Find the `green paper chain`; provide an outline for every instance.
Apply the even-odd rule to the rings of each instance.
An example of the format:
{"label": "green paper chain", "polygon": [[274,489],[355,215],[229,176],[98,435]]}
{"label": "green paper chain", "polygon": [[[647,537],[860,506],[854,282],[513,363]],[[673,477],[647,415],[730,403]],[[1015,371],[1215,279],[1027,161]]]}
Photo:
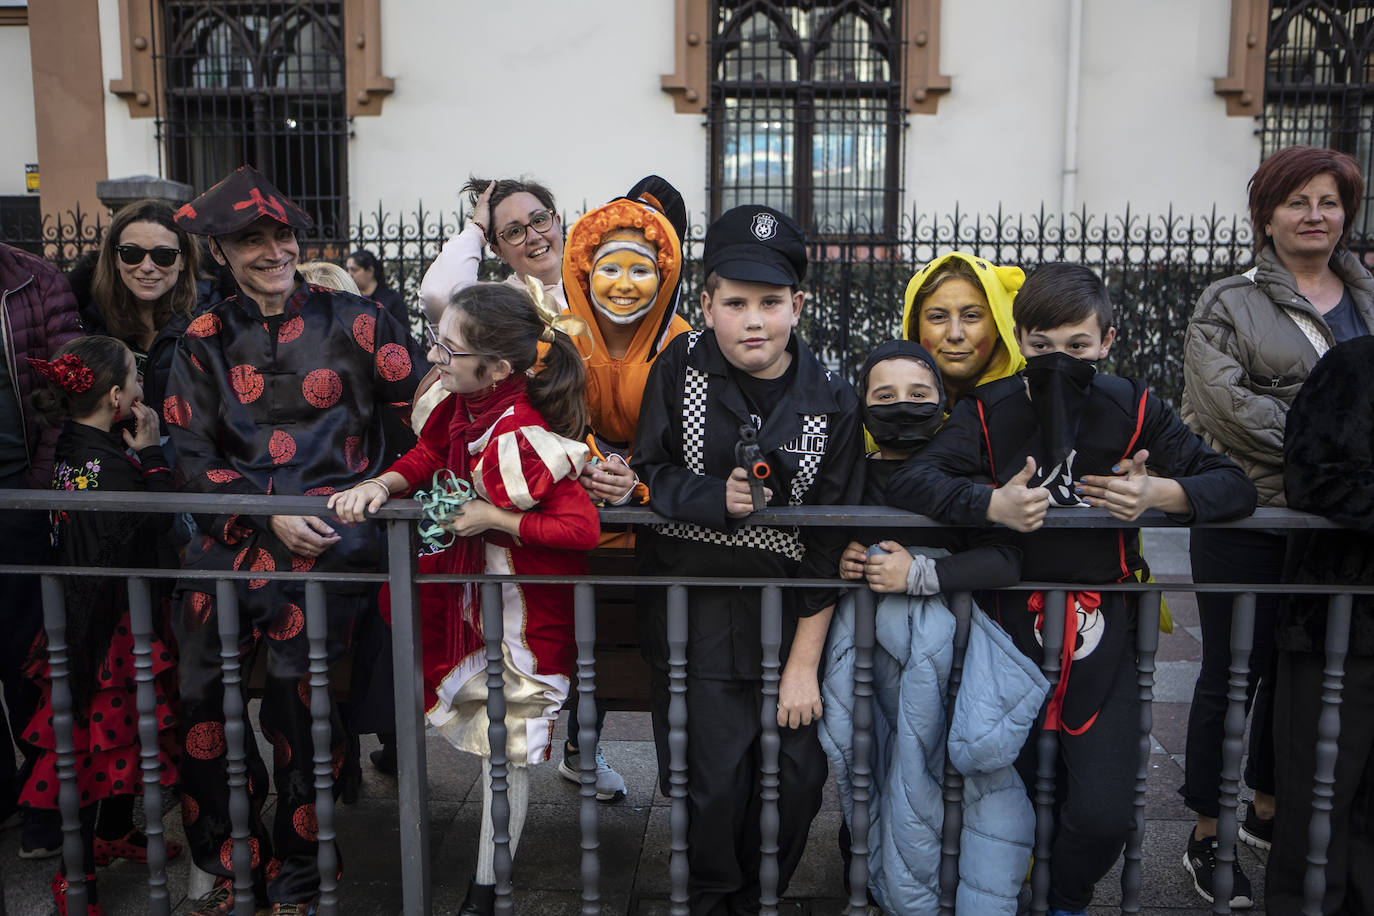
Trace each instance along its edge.
{"label": "green paper chain", "polygon": [[417,523],[418,532],[426,547],[442,550],[452,545],[456,539],[456,534],[446,526],[462,511],[461,505],[477,497],[469,482],[458,477],[450,469],[444,468],[436,472],[429,490],[415,492],[414,497],[422,506],[422,517]]}

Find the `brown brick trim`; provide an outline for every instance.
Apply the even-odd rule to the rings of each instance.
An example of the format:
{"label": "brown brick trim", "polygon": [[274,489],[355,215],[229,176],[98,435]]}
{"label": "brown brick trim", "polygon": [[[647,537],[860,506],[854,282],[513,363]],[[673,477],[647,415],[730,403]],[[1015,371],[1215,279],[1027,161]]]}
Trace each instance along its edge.
{"label": "brown brick trim", "polygon": [[[708,44],[711,28],[709,0],[674,0],[674,72],[661,75],[661,89],[673,96],[676,113],[700,114],[705,108],[710,78]],[[909,113],[935,114],[940,96],[950,90],[950,78],[939,73],[940,21],[941,0],[907,0],[901,16],[906,44],[904,106]]]}
{"label": "brown brick trim", "polygon": [[41,203],[45,213],[63,213],[78,206],[89,214],[104,210],[96,194],[96,183],[107,177],[105,96],[101,57],[101,36],[97,5],[86,0],[44,0],[29,7],[29,35],[32,63],[36,143],[42,178]]}
{"label": "brown brick trim", "polygon": [[154,23],[154,13],[160,13],[160,2],[155,12],[148,0],[119,0],[119,41],[121,61],[121,77],[109,81],[109,91],[127,102],[131,118],[155,117],[158,107],[157,100],[154,96],[154,88],[157,84],[155,54],[163,40]]}
{"label": "brown brick trim", "polygon": [[1265,74],[1269,9],[1269,0],[1232,0],[1228,68],[1227,76],[1214,79],[1214,91],[1225,98],[1228,116],[1257,116],[1262,112]]}
{"label": "brown brick trim", "polygon": [[346,74],[347,112],[349,116],[373,116],[381,114],[383,99],[395,90],[394,80],[382,74],[381,9],[382,0],[346,0],[344,7],[344,26]]}
{"label": "brown brick trim", "polygon": [[26,6],[23,7],[8,7],[0,8],[0,27],[11,26],[26,26],[28,23],[28,10]]}

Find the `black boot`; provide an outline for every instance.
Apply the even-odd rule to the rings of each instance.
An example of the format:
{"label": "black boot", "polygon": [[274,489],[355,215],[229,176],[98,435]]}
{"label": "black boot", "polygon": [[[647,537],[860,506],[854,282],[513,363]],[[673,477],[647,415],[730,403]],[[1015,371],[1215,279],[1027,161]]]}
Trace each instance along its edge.
{"label": "black boot", "polygon": [[359,739],[357,735],[349,735],[346,741],[345,752],[338,779],[337,792],[342,804],[353,805],[358,801],[362,782]]}
{"label": "black boot", "polygon": [[463,902],[457,916],[493,916],[494,912],[496,891],[495,885],[487,885],[477,884],[474,879],[469,885]]}
{"label": "black boot", "polygon": [[397,776],[397,754],[396,737],[394,733],[383,733],[379,735],[382,746],[378,749],[371,752],[370,759],[375,768],[382,774],[393,777]]}

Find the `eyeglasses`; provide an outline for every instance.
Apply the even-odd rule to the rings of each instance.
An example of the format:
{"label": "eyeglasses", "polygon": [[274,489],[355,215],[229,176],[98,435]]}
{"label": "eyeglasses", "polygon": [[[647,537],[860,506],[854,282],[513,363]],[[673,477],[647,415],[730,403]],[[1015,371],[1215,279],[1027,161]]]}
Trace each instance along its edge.
{"label": "eyeglasses", "polygon": [[121,261],[125,264],[131,266],[141,265],[146,256],[150,256],[157,267],[166,268],[173,266],[180,254],[180,249],[163,246],[147,249],[137,245],[129,244],[122,244],[115,247]]}
{"label": "eyeglasses", "polygon": [[461,357],[479,356],[483,354],[454,351],[439,340],[436,326],[431,323],[425,323],[425,337],[431,351],[437,348],[441,355],[438,364],[448,366],[453,359]]}
{"label": "eyeglasses", "polygon": [[509,245],[522,244],[527,238],[529,229],[533,229],[538,233],[543,233],[551,228],[556,217],[549,210],[539,210],[531,213],[529,223],[519,223],[513,224],[499,231],[498,236]]}

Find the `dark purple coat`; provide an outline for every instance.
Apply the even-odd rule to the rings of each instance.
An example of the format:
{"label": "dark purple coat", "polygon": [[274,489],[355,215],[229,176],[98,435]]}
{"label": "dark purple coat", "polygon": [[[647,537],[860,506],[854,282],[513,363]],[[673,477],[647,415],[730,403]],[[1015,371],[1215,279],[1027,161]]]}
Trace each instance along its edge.
{"label": "dark purple coat", "polygon": [[60,430],[42,428],[28,401],[36,380],[26,357],[49,359],[65,344],[82,333],[76,300],[64,275],[46,261],[19,249],[0,243],[0,340],[3,344],[12,384],[18,396],[26,443],[29,451],[29,467],[26,479],[29,487],[46,489],[51,483],[55,445]]}

